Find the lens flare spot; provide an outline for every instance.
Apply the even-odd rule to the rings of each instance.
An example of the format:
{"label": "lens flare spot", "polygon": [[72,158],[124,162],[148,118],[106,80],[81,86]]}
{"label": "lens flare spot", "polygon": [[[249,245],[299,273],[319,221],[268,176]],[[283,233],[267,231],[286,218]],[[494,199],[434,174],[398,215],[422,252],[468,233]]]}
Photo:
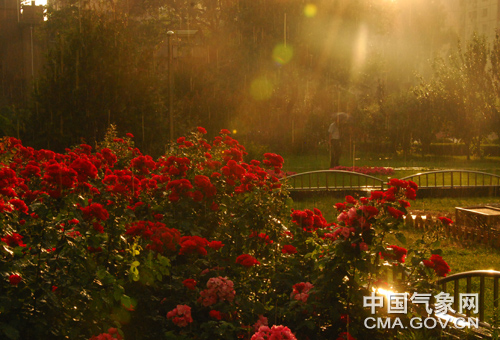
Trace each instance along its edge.
{"label": "lens flare spot", "polygon": [[282,44],[278,44],[273,50],[272,54],[273,60],[277,62],[282,65],[287,63],[292,59],[293,55],[293,48],[290,46],[286,46]]}
{"label": "lens flare spot", "polygon": [[233,134],[237,134],[237,130],[235,129],[233,129],[232,132]]}
{"label": "lens flare spot", "polygon": [[313,4],[307,4],[304,8],[304,15],[309,18],[316,16],[317,12],[317,6]]}
{"label": "lens flare spot", "polygon": [[261,76],[252,81],[250,88],[250,92],[253,98],[257,100],[264,100],[270,98],[272,94],[273,90],[273,86],[270,80],[264,76]]}

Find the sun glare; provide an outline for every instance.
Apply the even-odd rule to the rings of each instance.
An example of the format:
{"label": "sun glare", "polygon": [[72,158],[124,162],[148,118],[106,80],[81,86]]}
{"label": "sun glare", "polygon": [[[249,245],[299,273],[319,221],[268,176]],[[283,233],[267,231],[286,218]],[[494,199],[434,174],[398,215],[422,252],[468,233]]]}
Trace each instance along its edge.
{"label": "sun glare", "polygon": [[[47,0],[34,0],[36,6],[46,6],[47,4]],[[31,5],[32,1],[28,0],[29,1],[22,1],[22,4],[25,5]]]}

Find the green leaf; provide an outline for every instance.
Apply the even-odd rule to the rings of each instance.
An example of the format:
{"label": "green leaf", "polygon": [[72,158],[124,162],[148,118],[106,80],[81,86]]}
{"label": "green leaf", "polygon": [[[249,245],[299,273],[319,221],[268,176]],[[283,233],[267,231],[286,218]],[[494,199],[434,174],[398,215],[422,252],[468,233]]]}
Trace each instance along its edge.
{"label": "green leaf", "polygon": [[133,310],[135,307],[137,303],[136,300],[126,295],[122,295],[120,301],[123,307],[124,307],[129,310]]}
{"label": "green leaf", "polygon": [[3,322],[0,326],[1,331],[2,329],[3,334],[7,336],[10,339],[15,340],[19,339],[19,331],[11,326],[7,324],[3,324]]}
{"label": "green leaf", "polygon": [[436,241],[432,243],[431,246],[431,247],[436,248],[440,247],[441,243],[440,241]]}
{"label": "green leaf", "polygon": [[404,234],[402,233],[396,233],[395,235],[398,241],[402,243],[404,245],[406,245],[406,238]]}

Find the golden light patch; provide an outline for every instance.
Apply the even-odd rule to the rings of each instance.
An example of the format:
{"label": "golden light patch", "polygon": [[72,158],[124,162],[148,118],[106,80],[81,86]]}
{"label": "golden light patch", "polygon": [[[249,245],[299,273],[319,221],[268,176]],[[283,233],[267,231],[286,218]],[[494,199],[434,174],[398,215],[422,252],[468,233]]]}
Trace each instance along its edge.
{"label": "golden light patch", "polygon": [[304,15],[309,18],[316,16],[317,12],[317,6],[313,4],[307,4],[304,8]]}
{"label": "golden light patch", "polygon": [[259,100],[264,100],[270,98],[272,94],[273,90],[273,86],[271,82],[267,77],[263,76],[262,76],[253,80],[250,87],[250,93],[254,99]]}
{"label": "golden light patch", "polygon": [[293,48],[290,46],[286,46],[282,44],[278,44],[273,50],[272,55],[273,60],[277,62],[282,65],[287,63],[292,59],[293,55]]}

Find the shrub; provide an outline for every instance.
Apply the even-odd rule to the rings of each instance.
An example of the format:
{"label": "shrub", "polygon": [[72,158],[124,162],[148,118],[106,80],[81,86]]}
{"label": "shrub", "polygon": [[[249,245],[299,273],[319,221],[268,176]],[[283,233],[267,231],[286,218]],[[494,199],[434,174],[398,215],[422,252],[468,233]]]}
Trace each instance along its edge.
{"label": "shrub", "polygon": [[[407,249],[409,261],[402,261],[401,249],[385,240],[390,233],[405,241],[400,229],[409,199],[413,199],[416,187],[413,182],[397,181],[387,192],[374,192],[370,198],[346,197],[346,202],[337,204],[339,214],[337,223],[327,222],[320,210],[288,211],[288,191],[279,182],[283,160],[280,156],[266,152],[262,161],[243,162],[245,149],[224,130],[210,142],[204,138],[205,129],[199,128],[189,136],[179,138],[168,154],[155,160],[136,149],[131,134],[119,139],[111,128],[105,139],[94,151],[87,145],[80,145],[60,154],[47,150],[35,150],[12,138],[5,139],[1,148],[0,190],[1,264],[0,332],[8,339],[96,338],[151,339],[246,339],[270,336],[278,331],[292,339],[323,339],[385,335],[383,331],[369,331],[358,321],[369,312],[361,304],[380,278],[386,276],[387,265],[413,273],[398,284],[406,291],[431,288],[429,277],[446,269],[436,256],[430,257],[429,248]],[[439,268],[421,263],[430,258]]]}

